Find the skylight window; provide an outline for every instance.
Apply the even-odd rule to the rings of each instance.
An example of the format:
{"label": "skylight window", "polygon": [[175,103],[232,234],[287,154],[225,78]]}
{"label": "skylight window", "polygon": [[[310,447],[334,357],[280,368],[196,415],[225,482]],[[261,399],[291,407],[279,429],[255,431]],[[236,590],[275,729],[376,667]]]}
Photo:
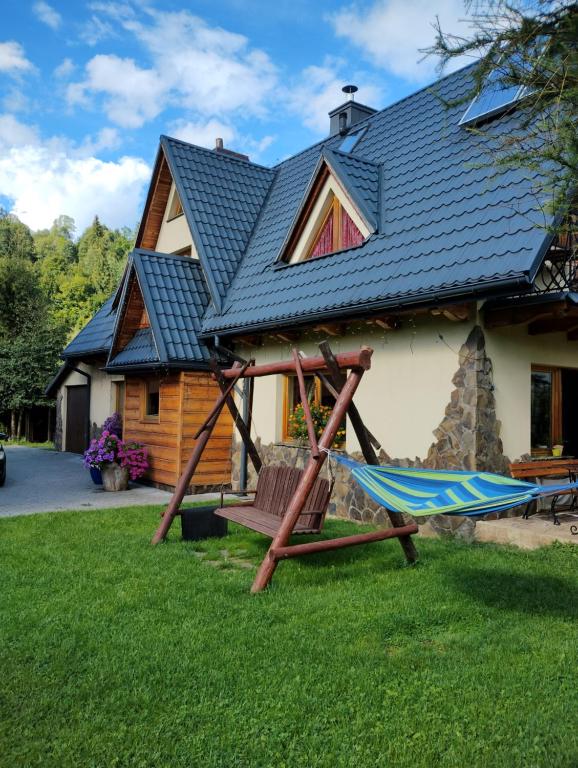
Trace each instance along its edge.
{"label": "skylight window", "polygon": [[523,85],[515,85],[505,86],[501,81],[502,73],[498,70],[493,70],[486,80],[482,89],[470,104],[460,120],[459,125],[474,125],[501,113],[524,97],[529,90]]}
{"label": "skylight window", "polygon": [[350,153],[354,148],[364,134],[366,129],[365,128],[352,133],[347,135],[343,140],[339,147],[338,146],[339,151],[346,153]]}

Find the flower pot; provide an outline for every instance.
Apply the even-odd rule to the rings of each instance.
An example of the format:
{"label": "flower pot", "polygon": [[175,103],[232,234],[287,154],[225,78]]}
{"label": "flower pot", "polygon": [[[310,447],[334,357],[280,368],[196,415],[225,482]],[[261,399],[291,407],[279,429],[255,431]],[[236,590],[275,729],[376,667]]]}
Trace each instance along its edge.
{"label": "flower pot", "polygon": [[100,468],[96,467],[90,467],[89,469],[91,478],[94,484],[99,485],[103,484],[102,474]]}
{"label": "flower pot", "polygon": [[116,463],[112,462],[103,466],[101,470],[104,490],[113,492],[124,491],[128,489],[129,475],[129,471],[127,467],[122,467]]}

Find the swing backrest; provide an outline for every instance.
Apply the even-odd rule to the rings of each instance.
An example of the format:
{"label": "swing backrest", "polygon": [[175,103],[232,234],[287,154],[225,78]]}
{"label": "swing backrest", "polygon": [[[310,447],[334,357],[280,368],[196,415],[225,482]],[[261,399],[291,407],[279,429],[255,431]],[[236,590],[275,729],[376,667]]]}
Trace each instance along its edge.
{"label": "swing backrest", "polygon": [[[258,479],[254,504],[257,509],[279,517],[283,517],[291,499],[303,474],[302,470],[290,467],[270,465],[262,467]],[[299,519],[299,524],[314,529],[321,530],[329,503],[331,489],[328,480],[318,477],[315,482],[303,508],[302,515]],[[308,516],[306,512],[312,512]]]}

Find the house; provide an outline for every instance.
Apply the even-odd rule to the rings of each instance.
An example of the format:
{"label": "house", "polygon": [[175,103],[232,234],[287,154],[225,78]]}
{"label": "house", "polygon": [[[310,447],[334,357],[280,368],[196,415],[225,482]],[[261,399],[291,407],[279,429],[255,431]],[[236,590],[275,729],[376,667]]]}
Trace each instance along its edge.
{"label": "house", "polygon": [[[487,93],[469,105],[448,107],[471,89],[472,67],[467,67],[379,112],[350,100],[330,112],[328,138],[269,169],[221,148],[208,150],[163,137],[134,254],[123,284],[106,371],[128,373],[133,348],[155,355],[152,343],[171,325],[197,341],[200,349],[227,349],[259,363],[290,356],[292,346],[312,355],[319,341],[329,338],[335,352],[368,345],[374,348],[372,367],[355,398],[362,416],[382,445],[381,460],[405,465],[507,471],[507,462],[526,454],[547,454],[556,443],[578,456],[578,426],[574,393],[578,377],[578,303],[575,240],[555,237],[529,171],[497,170],[487,164],[493,138],[512,131],[520,118],[516,101],[488,105]],[[303,456],[290,437],[289,418],[300,398],[291,376],[256,380],[251,416],[266,463],[301,463]],[[380,515],[338,469],[333,511],[359,519]],[[167,288],[147,277],[190,262]],[[202,287],[206,292],[193,319],[179,308]],[[346,425],[343,449],[355,456],[359,449],[353,430]],[[332,402],[322,386],[310,381],[310,397],[321,404]],[[150,325],[140,315],[129,281],[140,288]],[[240,445],[233,443],[233,480],[240,475]],[[457,518],[451,525],[474,525]]]}

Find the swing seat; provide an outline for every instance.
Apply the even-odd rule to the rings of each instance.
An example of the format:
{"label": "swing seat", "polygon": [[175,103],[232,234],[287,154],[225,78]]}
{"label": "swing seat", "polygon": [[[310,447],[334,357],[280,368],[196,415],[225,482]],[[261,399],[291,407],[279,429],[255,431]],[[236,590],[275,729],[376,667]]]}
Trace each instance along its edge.
{"label": "swing seat", "polygon": [[[303,474],[299,469],[281,466],[266,466],[261,469],[255,491],[244,491],[244,493],[255,493],[254,501],[244,502],[215,510],[215,514],[270,537],[274,538],[280,526],[291,499]],[[322,530],[330,498],[330,485],[327,480],[317,477],[298,521],[294,527],[292,534],[318,534]]]}

